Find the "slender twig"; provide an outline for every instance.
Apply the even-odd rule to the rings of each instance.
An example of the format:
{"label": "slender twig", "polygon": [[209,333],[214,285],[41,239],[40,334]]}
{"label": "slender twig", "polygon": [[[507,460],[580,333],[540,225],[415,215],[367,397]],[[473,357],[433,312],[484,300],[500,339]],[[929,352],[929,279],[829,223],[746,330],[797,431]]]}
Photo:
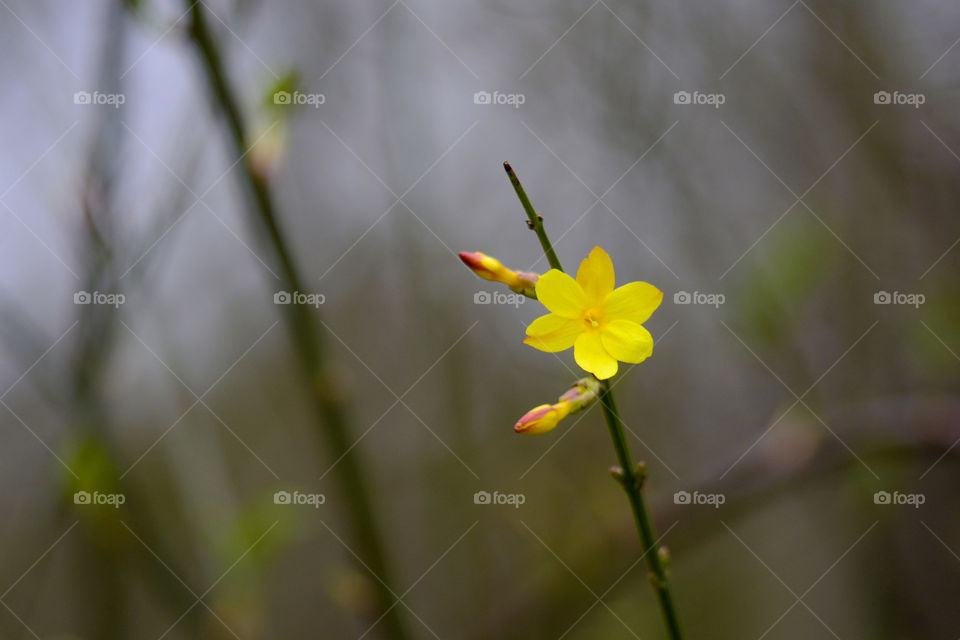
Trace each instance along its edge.
{"label": "slender twig", "polygon": [[[367,483],[368,479],[359,449],[351,444],[343,401],[336,391],[336,383],[324,364],[322,336],[310,311],[305,305],[285,305],[287,324],[307,380],[311,397],[318,415],[319,429],[326,438],[334,458],[339,460],[338,467],[352,528],[352,537],[364,562],[376,578],[373,583],[378,599],[377,608],[384,612],[382,618],[390,638],[402,640],[408,637],[400,618],[381,540]],[[233,149],[239,160],[240,173],[253,199],[253,217],[266,229],[270,244],[280,263],[282,281],[292,291],[303,291],[301,276],[284,233],[278,221],[273,196],[265,176],[255,170],[246,148],[249,140],[238,100],[228,79],[219,49],[208,26],[203,3],[184,0],[191,13],[191,34],[201,59],[215,104],[225,116]]]}
{"label": "slender twig", "polygon": [[[643,491],[647,472],[645,463],[634,464],[625,432],[625,428],[614,400],[609,380],[601,380],[600,401],[620,467],[614,470],[614,477],[620,482],[627,494],[642,544],[651,584],[657,596],[667,629],[671,640],[683,640],[678,617],[670,589],[666,567],[666,547],[653,551],[658,538],[644,498]],[[528,226],[536,232],[551,267],[563,271],[562,267],[543,226],[543,218],[536,213],[516,175],[508,163],[504,163],[505,169],[529,219]]]}
{"label": "slender twig", "polygon": [[504,168],[523,207],[528,217],[528,227],[535,231],[548,261],[552,268],[562,271],[563,269],[544,228],[543,219],[534,209],[527,195],[514,171],[508,162],[504,162]]}
{"label": "slender twig", "polygon": [[[644,498],[643,490],[647,472],[645,463],[634,465],[625,433],[623,422],[616,406],[608,380],[602,380],[599,399],[611,436],[620,466],[615,473],[615,477],[623,486],[628,496],[642,543],[644,555],[649,572],[650,582],[657,595],[665,622],[672,640],[681,640],[682,636],[676,611],[669,585],[665,564],[665,557],[661,556],[660,550],[654,551],[657,539],[657,535]],[[666,555],[666,549],[662,546],[661,551]]]}

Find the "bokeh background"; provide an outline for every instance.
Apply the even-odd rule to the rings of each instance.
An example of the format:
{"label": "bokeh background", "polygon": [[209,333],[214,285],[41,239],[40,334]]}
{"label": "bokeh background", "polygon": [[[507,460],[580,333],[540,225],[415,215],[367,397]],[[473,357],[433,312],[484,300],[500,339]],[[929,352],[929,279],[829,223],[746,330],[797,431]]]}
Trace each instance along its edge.
{"label": "bokeh background", "polygon": [[[579,374],[570,351],[553,357],[521,345],[525,324],[543,312],[537,302],[481,304],[496,288],[464,269],[455,252],[480,249],[519,269],[547,269],[501,165],[511,161],[569,269],[598,244],[611,252],[620,281],[648,280],[666,293],[648,326],[657,340],[653,358],[617,378],[615,387],[636,457],[648,462],[650,496],[688,638],[952,639],[960,636],[960,521],[957,511],[960,347],[958,216],[960,7],[950,2],[532,2],[406,0],[352,3],[241,0],[90,2],[1,0],[0,206],[0,402],[0,636],[7,638],[664,638],[626,501],[606,470],[616,460],[596,406],[541,437],[517,437],[510,427],[529,407],[555,399]],[[267,193],[306,294],[323,303],[293,310],[273,300],[290,286],[250,184]],[[223,67],[239,130],[216,97],[198,38],[197,15]],[[522,495],[522,506],[475,504],[477,491]],[[277,490],[323,496],[321,505],[276,504]],[[77,491],[124,496],[120,506],[75,503]],[[80,292],[125,296],[118,306],[74,303]],[[320,375],[307,383],[301,366],[316,340]],[[386,617],[378,592],[381,576],[400,600]],[[280,90],[313,104],[276,104]],[[682,505],[682,491],[717,503]]]}

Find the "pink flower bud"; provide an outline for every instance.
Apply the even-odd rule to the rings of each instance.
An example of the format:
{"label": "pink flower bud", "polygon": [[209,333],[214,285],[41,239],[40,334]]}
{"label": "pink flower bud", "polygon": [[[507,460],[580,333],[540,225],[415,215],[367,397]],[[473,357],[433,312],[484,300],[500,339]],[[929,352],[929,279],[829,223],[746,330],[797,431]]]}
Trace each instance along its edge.
{"label": "pink flower bud", "polygon": [[569,412],[569,403],[562,402],[555,405],[543,404],[529,411],[515,424],[514,431],[523,434],[536,435],[546,433],[554,429],[557,425]]}
{"label": "pink flower bud", "polygon": [[506,267],[497,259],[480,252],[460,252],[459,256],[464,263],[481,278],[505,284],[515,292],[535,299],[535,284],[539,276],[533,273],[515,271]]}
{"label": "pink flower bud", "polygon": [[544,404],[536,407],[527,412],[514,426],[514,431],[518,433],[536,435],[546,433],[556,428],[559,422],[570,414],[582,410],[588,406],[597,398],[599,391],[599,382],[591,376],[577,381],[558,400],[556,404]]}

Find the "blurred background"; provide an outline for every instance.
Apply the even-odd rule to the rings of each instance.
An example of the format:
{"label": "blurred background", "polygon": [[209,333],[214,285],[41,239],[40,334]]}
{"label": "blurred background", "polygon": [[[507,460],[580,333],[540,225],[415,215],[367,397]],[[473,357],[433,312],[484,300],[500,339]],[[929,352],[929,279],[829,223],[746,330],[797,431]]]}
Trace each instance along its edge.
{"label": "blurred background", "polygon": [[569,270],[597,244],[612,254],[619,281],[645,280],[665,291],[664,303],[647,324],[656,340],[654,357],[614,381],[635,456],[650,466],[647,489],[663,544],[670,546],[674,594],[689,639],[943,639],[960,637],[960,525],[956,497],[960,429],[959,184],[960,7],[950,2],[545,2],[262,2],[257,0],[40,2],[0,0],[3,149],[0,153],[0,474],[0,636],[7,638],[665,638],[626,500],[606,469],[616,461],[598,408],[570,417],[548,436],[517,437],[511,426],[530,407],[555,400],[580,373],[570,351],[550,356],[522,345],[524,328],[543,308],[475,277],[455,256],[460,250],[481,250],[522,271],[548,268],[501,166],[511,161]]}

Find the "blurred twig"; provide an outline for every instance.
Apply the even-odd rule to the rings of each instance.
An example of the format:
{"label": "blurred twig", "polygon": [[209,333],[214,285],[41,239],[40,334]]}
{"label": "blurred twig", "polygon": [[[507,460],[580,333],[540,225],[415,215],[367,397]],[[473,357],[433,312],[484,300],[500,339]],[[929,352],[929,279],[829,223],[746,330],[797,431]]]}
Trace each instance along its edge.
{"label": "blurred twig", "polygon": [[[368,477],[358,449],[351,444],[343,400],[336,389],[336,381],[325,366],[323,347],[317,325],[305,305],[291,304],[284,307],[288,328],[308,384],[308,390],[318,416],[319,430],[325,437],[334,457],[339,460],[338,468],[347,502],[355,541],[361,556],[376,579],[374,583],[383,620],[391,637],[400,640],[407,637],[396,607],[396,598],[392,590],[386,558],[367,485]],[[185,1],[191,15],[191,35],[202,62],[207,82],[216,107],[225,118],[232,147],[239,161],[242,179],[253,201],[252,214],[256,223],[266,230],[270,245],[280,263],[282,281],[292,291],[303,291],[303,280],[277,218],[274,200],[265,176],[256,171],[247,153],[248,138],[246,124],[240,111],[239,102],[228,79],[219,48],[207,23],[206,11],[201,2]]]}
{"label": "blurred twig", "polygon": [[[103,382],[116,342],[119,312],[104,305],[89,304],[78,307],[77,335],[69,373],[70,386],[65,401],[70,410],[72,445],[77,451],[93,449],[104,456],[103,462],[109,469],[106,475],[128,499],[119,518],[130,522],[150,540],[153,551],[171,560],[173,555],[154,533],[157,528],[144,507],[147,501],[138,496],[132,483],[118,479],[119,447],[110,427],[112,420],[103,397]],[[123,577],[126,570],[140,577],[162,603],[184,616],[193,634],[202,629],[202,610],[191,608],[192,600],[178,578],[139,550],[116,518],[83,517],[81,530],[93,554],[90,560],[109,591],[100,594],[95,610],[100,610],[98,636],[123,637],[125,633]],[[119,291],[122,282],[117,270],[118,220],[116,213],[116,180],[121,165],[120,142],[123,129],[117,110],[102,110],[97,113],[81,199],[85,235],[81,235],[81,251],[85,253],[84,287],[89,291]],[[127,36],[124,7],[112,3],[108,9],[106,34],[101,55],[101,86],[120,94],[123,75],[121,67]],[[134,278],[126,283],[133,286]]]}
{"label": "blurred twig", "polygon": [[[69,449],[99,452],[105,479],[115,482],[118,455],[101,389],[104,374],[112,352],[118,312],[100,304],[77,306],[78,316],[70,341],[74,345],[66,370],[47,375],[44,366],[31,375],[34,383],[49,403],[68,416]],[[124,576],[128,571],[142,578],[158,599],[180,614],[192,604],[189,595],[168,571],[136,551],[120,527],[119,518],[102,518],[88,510],[75,512],[64,502],[54,515],[64,527],[69,518],[83,522],[77,532],[84,540],[82,561],[90,567],[91,589],[87,591],[96,637],[121,638],[127,634]],[[82,283],[87,290],[117,291],[119,283],[115,270],[116,225],[114,187],[118,167],[120,119],[115,110],[98,110],[94,119],[93,135],[80,198],[84,227],[79,239],[86,267]],[[38,362],[35,355],[52,342],[28,315],[4,304],[0,319],[4,339],[29,372]],[[100,71],[102,88],[120,93],[120,65],[126,40],[122,6],[108,5]],[[120,516],[142,529],[152,528],[141,506],[146,502],[132,495],[132,488],[124,483],[122,491],[129,499]],[[195,632],[199,632],[199,618],[195,611],[186,617]],[[65,483],[67,487],[81,481],[72,470]],[[162,555],[169,557],[163,544],[155,545]]]}

